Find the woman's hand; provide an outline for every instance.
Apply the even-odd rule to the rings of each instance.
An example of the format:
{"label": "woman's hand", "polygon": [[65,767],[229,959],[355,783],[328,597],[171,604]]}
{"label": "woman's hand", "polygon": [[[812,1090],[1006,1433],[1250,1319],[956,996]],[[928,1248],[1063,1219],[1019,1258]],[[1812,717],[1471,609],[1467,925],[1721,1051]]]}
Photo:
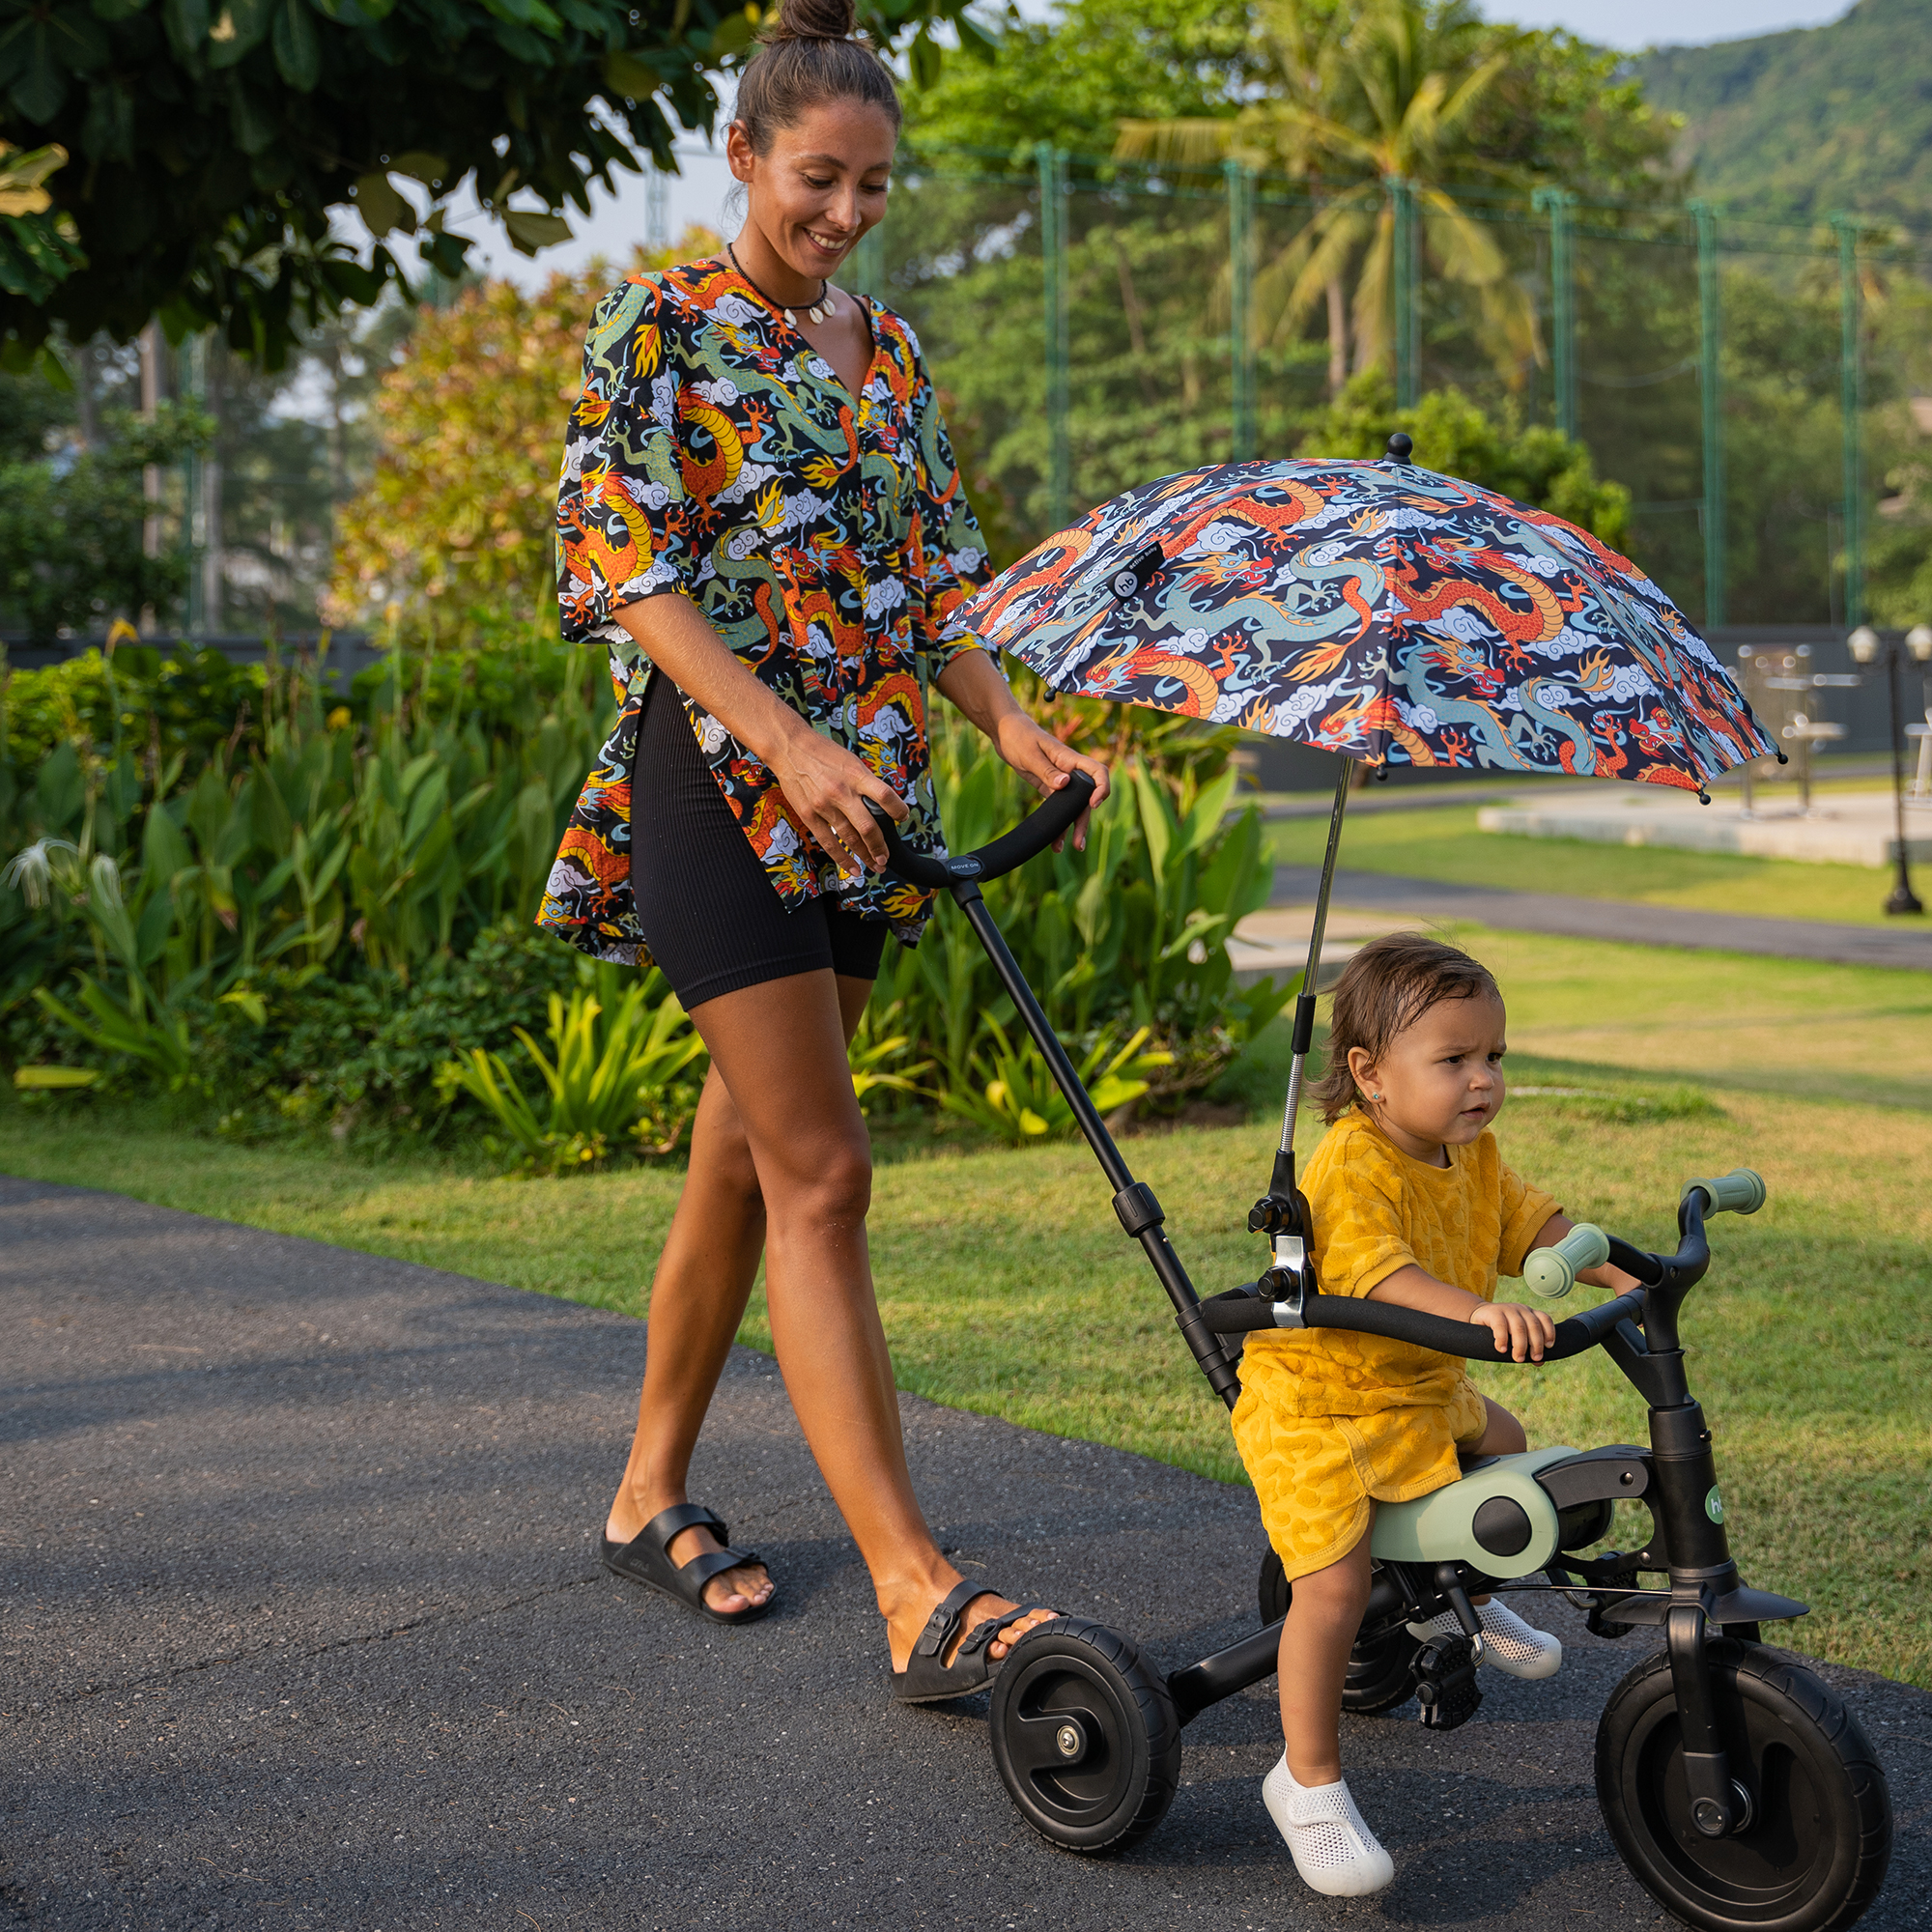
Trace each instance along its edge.
{"label": "woman's hand", "polygon": [[1466,1318],[1472,1324],[1487,1327],[1495,1338],[1496,1353],[1520,1363],[1527,1359],[1541,1363],[1545,1350],[1554,1344],[1554,1324],[1548,1313],[1517,1303],[1480,1303]]}
{"label": "woman's hand", "polygon": [[807,826],[814,839],[838,867],[841,881],[849,885],[862,881],[866,870],[882,871],[889,861],[885,843],[865,803],[872,799],[895,820],[902,820],[909,810],[905,802],[860,759],[799,719],[797,730],[788,729],[769,761],[784,798]]}
{"label": "woman's hand", "polygon": [[[982,650],[962,651],[936,682],[940,691],[990,738],[1003,760],[1031,781],[1042,797],[1064,788],[1074,773],[1084,773],[1094,781],[1094,791],[1088,810],[1077,820],[1072,833],[1075,850],[1085,849],[1092,810],[1104,801],[1110,791],[1110,773],[1104,761],[1076,753],[1039,724],[1019,705],[989,655]],[[1065,843],[1064,836],[1053,847],[1059,851]]]}
{"label": "woman's hand", "polygon": [[864,803],[869,797],[896,820],[906,816],[907,805],[861,760],[815,730],[732,653],[688,595],[670,591],[619,608],[616,620],[668,676],[773,771],[783,796],[849,885],[863,879],[867,866],[877,872],[887,865],[886,847]]}

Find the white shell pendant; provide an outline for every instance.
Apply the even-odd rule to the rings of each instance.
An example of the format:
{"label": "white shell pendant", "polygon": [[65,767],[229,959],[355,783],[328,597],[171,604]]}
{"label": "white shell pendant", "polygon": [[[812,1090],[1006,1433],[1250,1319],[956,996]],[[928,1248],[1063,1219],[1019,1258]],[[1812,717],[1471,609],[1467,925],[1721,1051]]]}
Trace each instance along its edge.
{"label": "white shell pendant", "polygon": [[[815,326],[820,325],[831,319],[836,311],[836,300],[828,282],[818,300],[805,309],[806,319]],[[787,325],[795,328],[799,327],[797,315],[788,308],[783,311]]]}

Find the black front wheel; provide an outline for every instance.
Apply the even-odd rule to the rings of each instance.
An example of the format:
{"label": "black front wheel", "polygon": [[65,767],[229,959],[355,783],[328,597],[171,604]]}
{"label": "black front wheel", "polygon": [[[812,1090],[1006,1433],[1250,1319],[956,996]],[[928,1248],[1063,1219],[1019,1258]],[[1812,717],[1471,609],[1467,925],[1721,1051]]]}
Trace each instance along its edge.
{"label": "black front wheel", "polygon": [[[1409,1634],[1400,1615],[1394,1621],[1373,1629],[1365,1624],[1350,1653],[1343,1693],[1343,1709],[1356,1715],[1378,1715],[1403,1705],[1414,1694],[1421,1642]],[[1264,1556],[1259,1579],[1259,1609],[1264,1625],[1276,1622],[1286,1615],[1293,1594],[1279,1555],[1270,1548]]]}
{"label": "black front wheel", "polygon": [[1893,1819],[1884,1775],[1858,1722],[1834,1692],[1812,1673],[1751,1645],[1720,1639],[1706,1651],[1720,1722],[1735,1778],[1747,1789],[1750,1809],[1742,1829],[1719,1840],[1703,1836],[1693,1825],[1668,1654],[1660,1652],[1633,1670],[1614,1690],[1599,1726],[1596,1754],[1597,1794],[1611,1835],[1631,1871],[1658,1900],[1690,1924],[1713,1932],[1835,1932],[1854,1923],[1879,1892],[1890,1851]]}
{"label": "black front wheel", "polygon": [[1064,1848],[1089,1854],[1122,1849],[1150,1833],[1164,1816],[1178,1788],[1181,1750],[1179,1719],[1163,1677],[1142,1661],[1132,1642],[1095,1623],[1063,1617],[1034,1629],[1013,1647],[995,1681],[990,1711],[991,1743],[997,1769],[1017,1807],[1041,1836]]}

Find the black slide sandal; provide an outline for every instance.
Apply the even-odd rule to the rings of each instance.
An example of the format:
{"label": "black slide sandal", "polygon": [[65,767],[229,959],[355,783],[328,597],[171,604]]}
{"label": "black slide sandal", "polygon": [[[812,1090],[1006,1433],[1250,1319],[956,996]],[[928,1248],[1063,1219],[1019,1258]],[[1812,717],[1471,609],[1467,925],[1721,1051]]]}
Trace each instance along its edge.
{"label": "black slide sandal", "polygon": [[[661,1511],[629,1544],[618,1545],[606,1536],[601,1539],[602,1561],[614,1574],[670,1597],[717,1624],[730,1626],[752,1623],[768,1614],[778,1602],[776,1592],[763,1603],[734,1613],[718,1612],[703,1601],[703,1587],[710,1578],[728,1569],[763,1562],[755,1552],[729,1548],[727,1524],[708,1508],[685,1502]],[[678,1566],[668,1555],[668,1544],[685,1529],[695,1526],[708,1527],[726,1548],[700,1554]]]}
{"label": "black slide sandal", "polygon": [[1009,1613],[984,1619],[968,1633],[950,1666],[939,1660],[958,1629],[967,1606],[980,1596],[998,1596],[997,1589],[968,1578],[958,1584],[935,1606],[915,1645],[906,1669],[890,1673],[895,1701],[912,1704],[938,1703],[969,1695],[987,1687],[1006,1660],[991,1660],[985,1654],[1001,1631],[1045,1606],[1022,1605]]}

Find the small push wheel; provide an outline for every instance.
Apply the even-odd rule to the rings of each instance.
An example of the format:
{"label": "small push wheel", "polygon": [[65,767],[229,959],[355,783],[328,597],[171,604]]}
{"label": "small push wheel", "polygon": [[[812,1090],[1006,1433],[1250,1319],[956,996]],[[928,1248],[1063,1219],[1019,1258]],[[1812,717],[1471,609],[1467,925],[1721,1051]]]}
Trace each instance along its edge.
{"label": "small push wheel", "polygon": [[1811,1672],[1746,1644],[1719,1639],[1706,1650],[1719,1716],[1736,1779],[1750,1802],[1744,1828],[1723,1839],[1702,1836],[1693,1824],[1668,1655],[1660,1652],[1633,1670],[1614,1690],[1597,1731],[1596,1784],[1605,1822],[1627,1865],[1661,1903],[1693,1926],[1722,1932],[1763,1926],[1781,1932],[1835,1932],[1854,1923],[1878,1893],[1889,1856],[1893,1821],[1887,1785],[1868,1740],[1836,1694]]}
{"label": "small push wheel", "polygon": [[[1378,1715],[1399,1707],[1414,1694],[1417,1662],[1422,1646],[1399,1617],[1394,1623],[1371,1629],[1366,1624],[1350,1653],[1343,1695],[1343,1709],[1357,1715]],[[1286,1614],[1293,1594],[1278,1554],[1271,1548],[1264,1557],[1259,1585],[1259,1607],[1264,1625],[1274,1623]]]}
{"label": "small push wheel", "polygon": [[1055,1845],[1086,1853],[1123,1849],[1151,1833],[1166,1813],[1178,1786],[1181,1751],[1179,1719],[1163,1677],[1143,1662],[1132,1642],[1094,1622],[1062,1617],[1029,1632],[1009,1655],[994,1684],[989,1719],[996,1766],[1017,1807],[1038,1833]]}

